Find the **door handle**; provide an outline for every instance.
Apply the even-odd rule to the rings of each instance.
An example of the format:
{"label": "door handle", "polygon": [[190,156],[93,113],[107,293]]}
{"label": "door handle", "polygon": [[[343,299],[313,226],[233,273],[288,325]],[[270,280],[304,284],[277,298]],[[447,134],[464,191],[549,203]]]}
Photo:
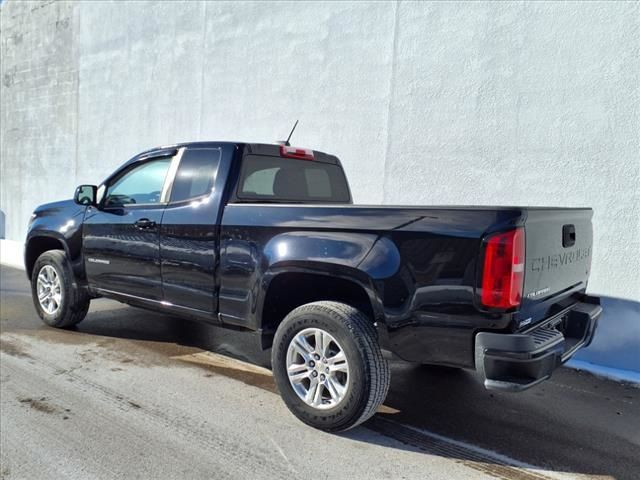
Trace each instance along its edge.
{"label": "door handle", "polygon": [[135,227],[139,229],[148,229],[155,228],[156,224],[156,222],[148,219],[147,218],[144,218],[137,220],[134,224]]}

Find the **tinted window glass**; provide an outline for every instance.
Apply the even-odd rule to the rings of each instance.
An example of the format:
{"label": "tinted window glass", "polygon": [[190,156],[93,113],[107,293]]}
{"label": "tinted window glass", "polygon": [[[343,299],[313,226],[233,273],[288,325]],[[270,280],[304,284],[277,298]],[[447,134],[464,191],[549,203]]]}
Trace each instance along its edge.
{"label": "tinted window glass", "polygon": [[243,192],[248,194],[263,195],[274,195],[273,187],[275,176],[279,169],[277,168],[266,168],[264,169],[260,169],[250,173],[244,181]]}
{"label": "tinted window glass", "polygon": [[175,202],[182,201],[210,194],[213,188],[216,174],[221,155],[221,149],[188,149],[183,153],[171,191],[171,202]]}
{"label": "tinted window glass", "polygon": [[118,206],[132,204],[147,204],[160,202],[164,181],[171,162],[171,158],[167,157],[165,158],[149,161],[131,169],[117,179],[108,189],[108,193],[105,202],[105,206]]}
{"label": "tinted window glass", "polygon": [[305,175],[308,187],[308,192],[311,197],[326,198],[330,198],[332,194],[331,182],[328,174],[326,170],[319,168],[307,168],[305,171]]}
{"label": "tinted window glass", "polygon": [[308,202],[333,202],[348,203],[350,198],[346,179],[342,170],[339,166],[328,163],[276,157],[250,155],[244,158],[240,184],[237,195],[240,199],[255,200],[293,201]]}

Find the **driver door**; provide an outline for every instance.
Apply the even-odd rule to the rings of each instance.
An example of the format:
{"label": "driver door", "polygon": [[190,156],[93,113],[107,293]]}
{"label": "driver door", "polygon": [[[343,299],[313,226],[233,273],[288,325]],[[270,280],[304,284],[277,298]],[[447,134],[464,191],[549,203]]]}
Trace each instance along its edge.
{"label": "driver door", "polygon": [[106,190],[97,207],[88,207],[83,226],[83,245],[85,266],[88,282],[92,287],[112,294],[158,301],[162,301],[162,285],[159,250],[159,231],[166,202],[167,184],[173,156],[167,155],[136,161],[126,166],[107,181]]}

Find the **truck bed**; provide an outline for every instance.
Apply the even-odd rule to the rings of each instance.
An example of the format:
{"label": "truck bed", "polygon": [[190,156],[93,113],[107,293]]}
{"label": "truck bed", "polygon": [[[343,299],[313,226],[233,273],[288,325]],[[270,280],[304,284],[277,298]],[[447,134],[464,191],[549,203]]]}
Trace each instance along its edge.
{"label": "truck bed", "polygon": [[[257,271],[310,262],[335,265],[338,271],[362,270],[370,277],[370,287],[381,301],[381,319],[387,324],[390,346],[408,360],[469,365],[473,364],[470,346],[477,331],[488,330],[514,331],[543,319],[552,309],[577,300],[572,297],[586,288],[590,258],[592,210],[585,208],[570,208],[487,206],[431,206],[305,205],[287,204],[237,203],[226,206],[222,222],[221,245],[224,253],[221,268],[220,309],[232,318],[251,318],[251,297],[259,290]],[[481,306],[478,290],[483,242],[488,235],[517,227],[524,228],[526,235],[526,260],[522,310],[515,312],[489,311]],[[536,271],[543,256],[567,255],[573,255],[573,261],[549,271]],[[562,246],[562,228],[566,224],[575,225],[577,243],[568,249]],[[239,281],[237,271],[227,277],[230,265],[243,263],[246,279]],[[414,342],[416,334],[424,340]],[[469,352],[464,359],[459,352]]]}

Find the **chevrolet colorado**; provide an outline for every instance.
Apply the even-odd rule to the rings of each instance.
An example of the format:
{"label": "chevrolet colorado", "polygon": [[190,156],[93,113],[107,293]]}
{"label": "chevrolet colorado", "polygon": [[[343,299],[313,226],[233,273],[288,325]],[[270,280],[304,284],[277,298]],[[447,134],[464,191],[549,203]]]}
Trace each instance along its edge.
{"label": "chevrolet colorado", "polygon": [[271,348],[272,367],[277,386],[290,411],[307,424],[329,431],[347,430],[369,418],[384,400],[391,379],[384,351],[411,362],[476,369],[488,390],[521,391],[549,378],[554,369],[591,341],[601,310],[598,299],[585,294],[592,255],[591,208],[473,207],[388,207],[354,205],[341,163],[335,156],[292,146],[199,141],[148,150],[128,160],[99,186],[83,185],[76,190],[75,199],[39,206],[32,215],[25,244],[25,262],[36,310],[44,322],[55,327],[69,328],[85,318],[91,298],[107,297],[136,306],[258,333],[263,349]]}

